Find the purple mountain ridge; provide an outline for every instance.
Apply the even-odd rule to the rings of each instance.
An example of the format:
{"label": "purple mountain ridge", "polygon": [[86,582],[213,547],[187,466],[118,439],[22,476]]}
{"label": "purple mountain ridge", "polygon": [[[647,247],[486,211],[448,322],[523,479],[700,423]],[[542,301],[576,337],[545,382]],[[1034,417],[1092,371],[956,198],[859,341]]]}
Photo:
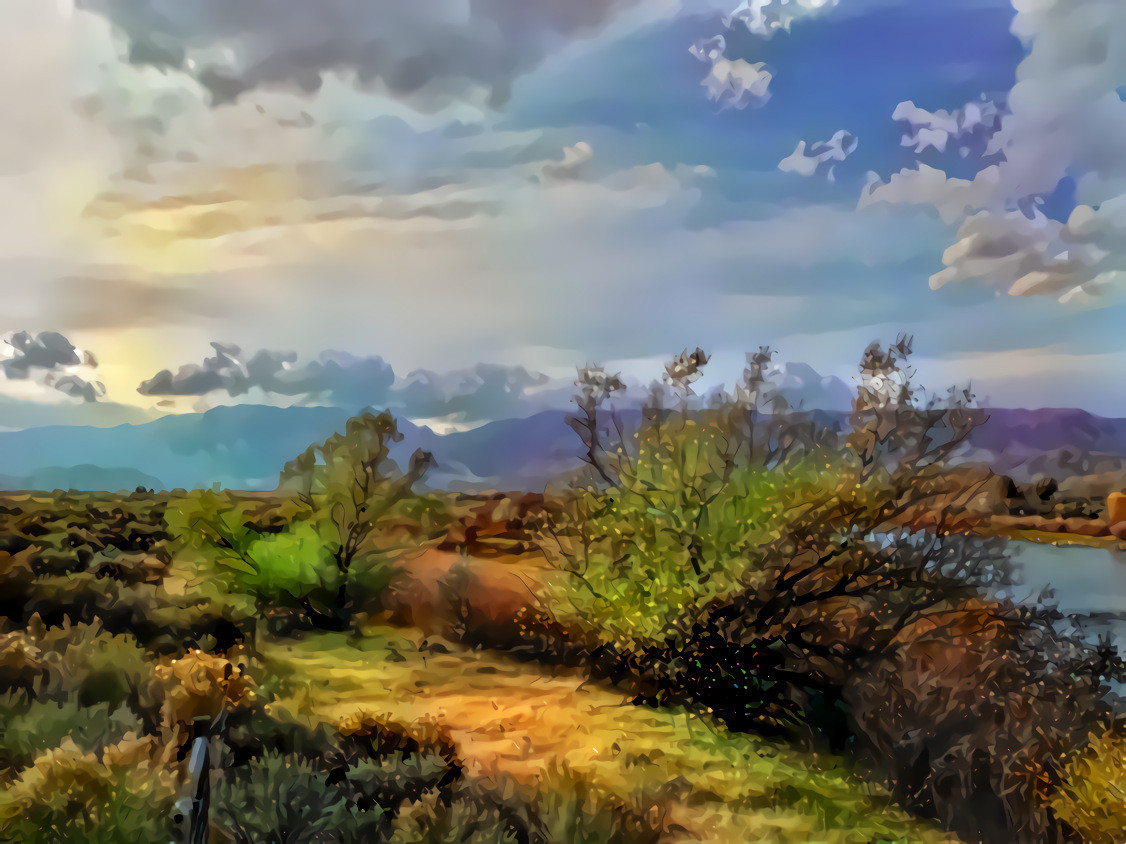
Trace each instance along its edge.
{"label": "purple mountain ridge", "polygon": [[[11,490],[36,481],[67,483],[81,489],[116,488],[124,478],[142,476],[149,485],[165,489],[210,487],[214,482],[235,489],[269,489],[275,486],[281,466],[311,443],[342,429],[349,412],[339,408],[278,408],[253,404],[215,408],[205,413],[171,416],[142,424],[100,428],[81,426],[55,426],[0,433],[0,484]],[[440,435],[426,427],[399,420],[403,438],[393,453],[402,465],[416,447],[432,452],[437,464],[427,481],[435,487],[538,490],[551,480],[581,467],[582,443],[566,423],[567,409],[490,422],[471,430]],[[1078,409],[993,409],[976,411],[987,419],[970,435],[968,459],[991,464],[997,471],[1017,475],[1046,471],[1083,471],[1092,456],[1126,459],[1126,419],[1106,419]],[[847,427],[848,414],[841,410],[816,411],[818,423],[841,430]],[[624,412],[627,426],[637,413]]]}

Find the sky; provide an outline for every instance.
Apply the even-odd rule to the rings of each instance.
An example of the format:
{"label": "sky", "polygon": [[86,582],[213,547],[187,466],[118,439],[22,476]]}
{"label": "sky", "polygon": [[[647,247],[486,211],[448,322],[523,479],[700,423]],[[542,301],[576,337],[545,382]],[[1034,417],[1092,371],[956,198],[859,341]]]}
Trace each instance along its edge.
{"label": "sky", "polygon": [[714,380],[737,379],[747,351],[769,344],[781,359],[851,383],[865,345],[912,333],[919,376],[932,389],[968,382],[981,402],[1017,407],[1070,406],[1126,417],[1126,342],[1126,5],[1119,0],[572,0],[238,0],[5,0],[0,9],[0,429],[55,424],[106,425],[231,403],[375,404],[393,394],[412,417],[458,420],[517,412],[591,362],[645,381],[674,353],[702,346]]}

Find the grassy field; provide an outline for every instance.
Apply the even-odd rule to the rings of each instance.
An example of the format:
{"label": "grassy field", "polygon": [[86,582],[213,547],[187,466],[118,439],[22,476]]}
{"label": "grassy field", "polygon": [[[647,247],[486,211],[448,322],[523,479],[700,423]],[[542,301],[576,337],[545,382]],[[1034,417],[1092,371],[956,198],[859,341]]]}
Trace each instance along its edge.
{"label": "grassy field", "polygon": [[569,786],[573,800],[581,783],[597,801],[659,813],[669,839],[717,842],[933,842],[953,840],[934,827],[910,818],[891,804],[886,794],[857,775],[843,759],[829,755],[811,755],[785,744],[725,731],[705,717],[672,709],[658,710],[631,705],[623,695],[574,673],[554,673],[489,652],[472,651],[417,631],[373,626],[357,638],[339,634],[315,634],[293,643],[274,642],[261,649],[269,671],[280,679],[279,698],[271,705],[278,716],[340,725],[374,712],[404,723],[438,724],[451,735],[468,776],[489,783],[512,783],[539,796],[567,799],[559,789]]}

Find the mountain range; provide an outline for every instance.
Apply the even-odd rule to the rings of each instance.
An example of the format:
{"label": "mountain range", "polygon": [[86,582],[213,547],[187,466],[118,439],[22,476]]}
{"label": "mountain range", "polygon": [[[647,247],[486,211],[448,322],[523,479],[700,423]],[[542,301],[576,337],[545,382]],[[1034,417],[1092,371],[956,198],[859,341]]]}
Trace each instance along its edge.
{"label": "mountain range", "polygon": [[[351,412],[337,407],[277,407],[258,405],[217,406],[204,413],[165,416],[154,421],[103,428],[72,425],[40,427],[0,433],[0,489],[162,489],[223,487],[260,490],[274,488],[281,466],[305,448],[342,429]],[[439,434],[425,426],[399,420],[403,439],[392,452],[401,464],[417,447],[432,452],[437,464],[427,481],[438,488],[541,489],[548,480],[580,466],[581,442],[566,423],[566,410],[548,410],[523,418],[496,420],[467,431]],[[997,409],[981,412],[989,418],[973,432],[970,443],[972,460],[992,463],[997,470],[1020,474],[1021,467],[1051,455],[1067,457],[1088,454],[1126,457],[1126,419],[1106,419],[1077,409]],[[842,429],[847,423],[847,413],[835,410],[816,413],[821,423]]]}

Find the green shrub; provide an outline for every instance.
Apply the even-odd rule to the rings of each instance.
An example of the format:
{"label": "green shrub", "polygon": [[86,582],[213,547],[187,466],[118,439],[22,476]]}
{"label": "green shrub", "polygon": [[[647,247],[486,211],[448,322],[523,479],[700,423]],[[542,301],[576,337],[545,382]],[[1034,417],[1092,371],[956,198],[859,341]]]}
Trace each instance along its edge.
{"label": "green shrub", "polygon": [[33,701],[29,704],[15,703],[9,699],[0,703],[0,719],[4,724],[4,730],[0,734],[0,759],[10,768],[17,769],[26,767],[39,755],[46,751],[58,747],[68,736],[81,751],[92,751],[121,740],[129,733],[140,734],[143,729],[141,722],[126,706],[112,708],[108,703],[84,707],[73,699],[58,703],[51,701]]}
{"label": "green shrub", "polygon": [[758,464],[725,465],[730,440],[718,422],[688,420],[645,428],[636,436],[636,456],[622,467],[616,487],[606,492],[586,490],[572,492],[555,515],[554,525],[542,541],[558,564],[573,575],[548,593],[552,612],[558,620],[587,628],[596,622],[599,638],[633,646],[665,639],[676,620],[697,612],[711,600],[744,588],[761,556],[756,552],[783,528],[794,504],[817,498],[822,489],[835,483],[821,453],[775,467]]}
{"label": "green shrub", "polygon": [[350,804],[343,789],[328,784],[327,777],[307,763],[283,754],[270,753],[235,771],[217,785],[213,797],[215,823],[238,843],[269,842],[300,844],[307,842],[358,842],[380,838],[384,825],[382,810],[361,811]]}
{"label": "green shrub", "polygon": [[175,515],[169,514],[169,524],[176,538],[177,562],[189,579],[204,582],[213,581],[223,590],[250,595],[261,605],[300,606],[307,599],[318,605],[329,603],[339,586],[339,574],[323,529],[305,513],[284,525],[259,525],[249,503],[237,499],[229,493],[196,492],[188,495]]}
{"label": "green shrub", "polygon": [[150,668],[146,653],[133,636],[126,634],[110,635],[99,623],[70,625],[43,630],[35,639],[44,652],[43,660],[49,666],[50,676],[47,686],[40,696],[60,701],[73,696],[80,705],[87,706],[104,703],[114,708],[129,702],[137,703],[137,690],[144,688],[148,681]]}
{"label": "green shrub", "polygon": [[303,599],[321,597],[322,601],[334,594],[339,585],[339,574],[323,539],[315,526],[309,522],[298,522],[282,533],[265,534],[247,543],[242,559],[228,558],[223,562],[234,571],[234,588],[255,595],[262,603],[282,605],[299,605]]}
{"label": "green shrub", "polygon": [[155,745],[145,740],[127,740],[99,754],[83,754],[72,742],[39,756],[0,796],[0,840],[37,844],[131,844],[172,841],[174,834],[172,809],[177,795],[172,771],[155,757]]}
{"label": "green shrub", "polygon": [[504,817],[495,803],[482,804],[476,801],[461,799],[447,805],[438,799],[437,795],[428,794],[418,801],[404,808],[394,821],[390,839],[391,844],[461,844],[468,841],[477,844],[514,844],[528,838],[521,835],[523,827]]}

